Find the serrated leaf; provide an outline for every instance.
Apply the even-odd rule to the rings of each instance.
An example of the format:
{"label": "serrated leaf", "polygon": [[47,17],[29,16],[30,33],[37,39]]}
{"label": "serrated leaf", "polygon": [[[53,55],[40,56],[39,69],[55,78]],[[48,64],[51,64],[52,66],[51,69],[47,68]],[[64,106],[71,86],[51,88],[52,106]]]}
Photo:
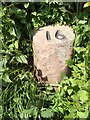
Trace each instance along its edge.
{"label": "serrated leaf", "polygon": [[82,112],[77,111],[77,116],[78,114],[79,118],[87,118],[89,114],[89,112],[88,111]]}
{"label": "serrated leaf", "polygon": [[52,112],[49,110],[44,110],[46,111],[41,111],[41,116],[44,118],[49,118],[53,116],[54,115],[53,112]]}

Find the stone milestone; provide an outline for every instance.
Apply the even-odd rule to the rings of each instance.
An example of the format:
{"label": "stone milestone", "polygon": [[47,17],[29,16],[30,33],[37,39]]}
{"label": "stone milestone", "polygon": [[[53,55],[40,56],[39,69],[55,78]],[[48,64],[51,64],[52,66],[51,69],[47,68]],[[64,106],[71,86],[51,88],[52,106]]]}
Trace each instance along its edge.
{"label": "stone milestone", "polygon": [[37,30],[33,37],[33,47],[34,57],[35,75],[38,81],[42,83],[51,84],[56,84],[60,82],[61,80],[61,74],[64,73],[68,73],[69,70],[68,69],[66,62],[66,60],[70,59],[72,56],[73,50],[73,46],[75,35],[73,32],[72,28],[66,25],[67,26],[63,25],[61,26],[59,25],[51,25],[40,28],[38,31]]}

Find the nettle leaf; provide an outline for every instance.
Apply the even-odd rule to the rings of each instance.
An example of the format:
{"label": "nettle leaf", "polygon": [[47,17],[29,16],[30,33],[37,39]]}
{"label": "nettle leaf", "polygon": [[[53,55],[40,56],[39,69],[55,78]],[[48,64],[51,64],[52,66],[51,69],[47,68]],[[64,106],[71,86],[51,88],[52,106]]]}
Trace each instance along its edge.
{"label": "nettle leaf", "polygon": [[88,92],[84,90],[80,90],[82,91],[78,91],[78,94],[82,103],[83,103],[88,100]]}
{"label": "nettle leaf", "polygon": [[41,111],[41,116],[44,118],[49,118],[53,116],[54,115],[53,112],[52,112],[49,110],[44,110],[46,111]]}
{"label": "nettle leaf", "polygon": [[24,55],[19,55],[21,56],[16,56],[16,59],[18,62],[28,64],[28,62],[26,58],[28,56]]}
{"label": "nettle leaf", "polygon": [[77,111],[77,114],[79,118],[87,118],[89,114],[89,111],[88,110],[84,112],[81,112]]}

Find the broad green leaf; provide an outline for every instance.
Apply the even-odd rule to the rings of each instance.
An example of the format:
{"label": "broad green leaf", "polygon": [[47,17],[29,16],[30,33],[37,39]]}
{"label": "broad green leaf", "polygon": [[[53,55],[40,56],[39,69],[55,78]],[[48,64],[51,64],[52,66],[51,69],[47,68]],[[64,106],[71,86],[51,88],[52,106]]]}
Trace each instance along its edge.
{"label": "broad green leaf", "polygon": [[74,79],[70,79],[70,80],[72,87],[76,86],[77,85],[75,80]]}
{"label": "broad green leaf", "polygon": [[90,2],[86,2],[88,3],[85,3],[83,7],[85,8],[90,6]]}
{"label": "broad green leaf", "polygon": [[[75,118],[75,115],[72,111],[71,113],[63,117],[67,120],[68,119],[73,120],[71,119]],[[75,108],[74,107],[74,109],[75,109]]]}
{"label": "broad green leaf", "polygon": [[77,73],[80,71],[77,66],[73,66],[74,71]]}
{"label": "broad green leaf", "polygon": [[9,83],[12,82],[9,77],[9,75],[5,73],[3,76],[3,80]]}
{"label": "broad green leaf", "polygon": [[35,110],[38,108],[32,105],[30,108],[31,109],[25,109],[20,113],[20,117],[23,118],[28,118],[32,116],[32,115],[36,115]]}
{"label": "broad green leaf", "polygon": [[49,110],[44,110],[46,111],[41,111],[41,116],[44,118],[49,118],[53,116],[54,115],[53,112],[52,112]]}
{"label": "broad green leaf", "polygon": [[14,44],[10,44],[9,47],[10,50],[13,50],[14,46]]}
{"label": "broad green leaf", "polygon": [[62,108],[63,107],[58,107],[58,109],[63,115],[64,112]]}
{"label": "broad green leaf", "polygon": [[77,111],[77,116],[78,114],[79,118],[87,118],[89,114],[89,111],[81,112]]}
{"label": "broad green leaf", "polygon": [[10,35],[16,36],[15,29],[11,27],[9,30]]}
{"label": "broad green leaf", "polygon": [[32,15],[36,16],[37,14],[37,12],[32,12]]}
{"label": "broad green leaf", "polygon": [[74,47],[74,48],[78,53],[82,52],[86,50],[86,48],[82,47]]}
{"label": "broad green leaf", "polygon": [[75,41],[75,46],[77,45],[81,45],[80,44],[82,41],[82,35],[77,35]]}
{"label": "broad green leaf", "polygon": [[73,89],[68,89],[67,91],[69,95],[73,92]]}
{"label": "broad green leaf", "polygon": [[78,95],[76,94],[75,94],[70,97],[74,100],[72,101],[78,101],[79,99]]}
{"label": "broad green leaf", "polygon": [[[3,109],[1,104],[0,106],[0,119],[2,120],[3,114]],[[1,98],[0,97],[0,99],[1,99]]]}
{"label": "broad green leaf", "polygon": [[68,87],[69,86],[65,86],[62,88],[66,91]]}
{"label": "broad green leaf", "polygon": [[67,60],[66,61],[67,65],[71,68],[73,67],[73,60],[71,59]]}
{"label": "broad green leaf", "polygon": [[53,88],[52,86],[47,86],[46,89],[50,91],[54,89]]}
{"label": "broad green leaf", "polygon": [[16,42],[14,44],[16,49],[18,49],[18,41],[14,41]]}
{"label": "broad green leaf", "polygon": [[4,60],[0,61],[0,75],[5,69],[3,67],[3,61]]}
{"label": "broad green leaf", "polygon": [[29,4],[30,3],[25,3],[24,6],[26,8],[28,8]]}
{"label": "broad green leaf", "polygon": [[80,90],[82,91],[78,91],[78,94],[82,103],[88,100],[88,92],[84,90]]}
{"label": "broad green leaf", "polygon": [[26,58],[26,55],[19,55],[21,56],[16,56],[16,59],[18,62],[28,64],[28,62]]}
{"label": "broad green leaf", "polygon": [[88,21],[82,20],[81,20],[80,19],[79,24],[84,24]]}

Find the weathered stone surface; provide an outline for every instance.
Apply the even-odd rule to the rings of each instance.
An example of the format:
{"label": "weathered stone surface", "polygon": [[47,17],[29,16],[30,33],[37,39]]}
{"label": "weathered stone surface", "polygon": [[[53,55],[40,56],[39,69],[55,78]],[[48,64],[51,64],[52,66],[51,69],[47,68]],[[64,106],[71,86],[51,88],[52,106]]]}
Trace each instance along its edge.
{"label": "weathered stone surface", "polygon": [[[61,25],[63,26],[55,25],[51,25],[40,28],[34,35],[33,38],[33,44],[34,58],[35,74],[38,80],[43,83],[52,84],[56,84],[61,81],[61,79],[60,74],[64,72],[65,73],[67,73],[68,69],[66,62],[66,60],[70,59],[72,55],[73,45],[74,40],[75,36],[72,29],[68,26]],[[55,36],[57,30],[60,30],[60,33],[66,37],[67,38],[65,38],[61,40],[57,39]],[[47,40],[46,35],[46,31],[49,31],[51,39],[49,40]]]}

